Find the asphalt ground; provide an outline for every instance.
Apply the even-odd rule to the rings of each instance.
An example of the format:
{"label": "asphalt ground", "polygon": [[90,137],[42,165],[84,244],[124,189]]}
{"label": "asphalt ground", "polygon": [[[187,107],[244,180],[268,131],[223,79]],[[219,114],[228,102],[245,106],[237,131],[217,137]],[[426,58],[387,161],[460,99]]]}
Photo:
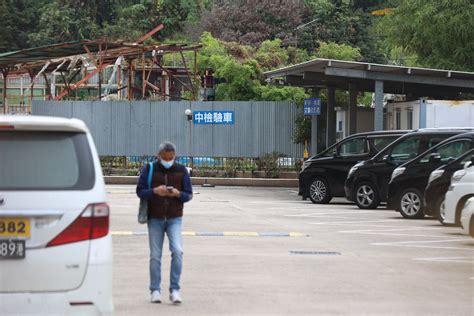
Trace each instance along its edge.
{"label": "asphalt ground", "polygon": [[221,187],[209,188],[195,187],[195,199],[186,205],[183,226],[184,264],[181,283],[183,302],[180,306],[171,305],[167,296],[170,259],[167,241],[164,246],[162,285],[164,299],[162,304],[150,304],[149,299],[149,253],[146,226],[137,223],[138,200],[132,186],[109,186],[107,188],[111,214],[111,227],[114,250],[114,299],[116,315],[399,315],[474,315],[474,239],[461,234],[460,228],[443,227],[433,219],[405,220],[397,213],[382,208],[375,210],[362,210],[340,198],[327,205],[315,205],[301,199],[293,189],[269,188]]}

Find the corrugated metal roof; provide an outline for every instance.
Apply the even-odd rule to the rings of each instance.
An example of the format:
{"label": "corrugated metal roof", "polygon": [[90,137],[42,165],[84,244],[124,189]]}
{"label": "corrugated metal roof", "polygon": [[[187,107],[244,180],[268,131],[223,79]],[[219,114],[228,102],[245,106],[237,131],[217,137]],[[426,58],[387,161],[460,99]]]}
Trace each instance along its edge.
{"label": "corrugated metal roof", "polygon": [[401,66],[360,62],[317,58],[313,60],[285,67],[275,70],[265,72],[264,75],[269,78],[274,78],[289,75],[301,75],[305,71],[324,72],[325,69],[329,67],[358,70],[362,70],[370,72],[376,72],[398,74],[419,75],[445,78],[462,79],[467,79],[474,80],[474,72],[469,72],[448,70],[425,68]]}

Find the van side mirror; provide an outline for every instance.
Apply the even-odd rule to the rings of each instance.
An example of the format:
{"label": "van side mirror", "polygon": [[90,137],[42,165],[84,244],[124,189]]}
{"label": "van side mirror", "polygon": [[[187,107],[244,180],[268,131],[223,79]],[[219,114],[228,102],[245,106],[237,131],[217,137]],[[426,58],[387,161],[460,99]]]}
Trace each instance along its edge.
{"label": "van side mirror", "polygon": [[438,153],[433,153],[431,154],[430,154],[429,158],[429,162],[432,163],[439,163],[441,160],[441,155]]}
{"label": "van side mirror", "polygon": [[337,158],[338,156],[337,149],[336,148],[332,150],[334,151],[332,153],[334,158]]}
{"label": "van side mirror", "polygon": [[382,157],[382,161],[387,163],[391,160],[389,155],[385,155]]}

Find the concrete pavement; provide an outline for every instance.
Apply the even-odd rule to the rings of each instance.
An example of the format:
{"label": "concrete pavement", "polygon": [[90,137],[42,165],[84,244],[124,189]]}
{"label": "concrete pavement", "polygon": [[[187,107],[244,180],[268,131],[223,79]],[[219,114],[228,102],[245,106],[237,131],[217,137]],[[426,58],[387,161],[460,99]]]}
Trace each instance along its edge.
{"label": "concrete pavement", "polygon": [[[138,203],[133,186],[108,186],[107,188],[112,212],[111,223],[114,245],[114,295],[116,315],[309,315],[472,315],[474,287],[474,239],[461,235],[459,229],[442,227],[433,220],[404,220],[396,212],[381,210],[362,210],[342,200],[323,206],[300,200],[294,189],[225,187],[207,188],[195,187],[195,199],[186,205],[184,223],[184,270],[182,278],[182,294],[184,302],[181,306],[170,305],[165,294],[163,305],[149,304],[148,280],[148,244],[145,226],[137,223],[136,214]],[[166,242],[163,262],[163,294],[167,292],[170,258]]]}

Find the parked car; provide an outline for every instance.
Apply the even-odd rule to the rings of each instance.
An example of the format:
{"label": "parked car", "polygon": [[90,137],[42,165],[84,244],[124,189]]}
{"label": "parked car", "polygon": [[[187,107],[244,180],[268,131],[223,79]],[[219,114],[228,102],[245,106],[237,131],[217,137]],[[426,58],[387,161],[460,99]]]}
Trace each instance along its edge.
{"label": "parked car", "polygon": [[0,116],[0,204],[0,269],[1,273],[0,292],[0,315],[26,314],[63,315],[111,314],[113,309],[112,296],[112,246],[109,231],[109,207],[106,201],[106,192],[99,159],[93,140],[86,125],[81,120],[46,117]]}
{"label": "parked car", "polygon": [[471,236],[472,237],[474,237],[474,197],[472,197],[467,200],[462,211],[461,218],[461,228],[463,229],[464,233]]}
{"label": "parked car", "polygon": [[445,211],[442,223],[446,225],[452,225],[459,226],[461,221],[461,213],[468,199],[474,196],[474,164],[470,162],[465,164],[463,169],[455,172],[451,179],[451,183],[445,197]]}
{"label": "parked car", "polygon": [[474,132],[461,134],[452,137],[442,142],[428,150],[416,158],[402,165],[394,170],[392,174],[388,189],[388,195],[387,208],[398,211],[404,217],[410,219],[421,218],[425,216],[424,209],[424,191],[427,185],[430,174],[435,169],[445,164],[453,161],[474,147]]}
{"label": "parked car", "polygon": [[309,159],[303,163],[302,169],[299,175],[299,194],[305,199],[309,198],[313,203],[322,204],[329,203],[333,197],[344,197],[344,182],[351,167],[358,162],[372,157],[386,146],[409,131],[381,131],[355,134],[348,137],[335,144],[319,154]]}
{"label": "parked car", "polygon": [[430,175],[424,194],[425,215],[432,216],[438,219],[442,222],[445,220],[439,216],[444,217],[445,203],[444,204],[445,195],[449,187],[453,173],[462,169],[467,162],[474,161],[474,149],[472,149],[462,155],[457,159],[434,170]]}
{"label": "parked car", "polygon": [[347,199],[356,203],[359,208],[364,209],[373,209],[378,207],[381,202],[386,202],[387,198],[388,184],[390,180],[393,170],[402,164],[416,157],[420,154],[444,140],[455,135],[469,131],[469,129],[421,129],[414,132],[404,135],[392,143],[370,159],[361,162],[357,164],[350,170],[345,183],[345,194]]}

